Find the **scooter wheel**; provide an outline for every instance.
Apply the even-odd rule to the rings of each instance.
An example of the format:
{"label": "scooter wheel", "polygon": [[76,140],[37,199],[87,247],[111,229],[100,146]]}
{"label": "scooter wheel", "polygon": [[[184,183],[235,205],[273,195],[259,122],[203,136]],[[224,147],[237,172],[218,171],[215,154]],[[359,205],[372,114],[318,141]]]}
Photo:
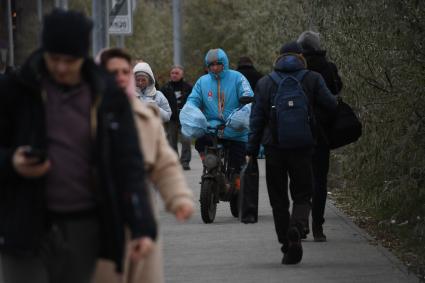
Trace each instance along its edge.
{"label": "scooter wheel", "polygon": [[216,185],[216,184],[213,180],[209,179],[204,179],[202,182],[201,186],[200,197],[201,215],[203,222],[208,224],[213,222],[215,218],[216,214],[217,203],[216,202],[214,196],[214,189]]}

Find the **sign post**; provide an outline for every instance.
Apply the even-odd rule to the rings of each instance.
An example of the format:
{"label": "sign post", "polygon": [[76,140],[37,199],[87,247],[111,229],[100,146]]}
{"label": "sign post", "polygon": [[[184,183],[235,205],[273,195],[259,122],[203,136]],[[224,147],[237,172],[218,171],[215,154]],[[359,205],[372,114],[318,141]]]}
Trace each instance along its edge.
{"label": "sign post", "polygon": [[108,0],[109,8],[109,26],[108,33],[114,35],[132,35],[133,31],[132,12],[133,0]]}
{"label": "sign post", "polygon": [[92,0],[92,6],[94,26],[93,33],[92,32],[93,42],[92,46],[93,48],[93,56],[95,57],[101,49],[109,47],[108,23],[108,7],[107,3],[103,0]]}

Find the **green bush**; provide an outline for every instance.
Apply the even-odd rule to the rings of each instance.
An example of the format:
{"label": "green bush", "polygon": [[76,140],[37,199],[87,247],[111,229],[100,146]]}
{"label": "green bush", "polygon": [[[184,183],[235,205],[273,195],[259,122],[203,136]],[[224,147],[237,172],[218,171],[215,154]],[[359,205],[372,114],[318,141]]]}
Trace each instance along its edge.
{"label": "green bush", "polygon": [[357,107],[364,126],[364,135],[356,145],[348,147],[341,152],[343,168],[341,178],[346,181],[346,190],[350,190],[358,206],[365,208],[379,220],[410,224],[409,239],[421,248],[417,251],[424,253],[425,209],[425,82],[425,53],[424,49],[425,29],[425,5],[423,1],[406,0],[402,1],[379,0],[375,1],[352,1],[332,2],[320,0],[314,2],[315,10],[318,15],[317,24],[326,45],[340,69],[345,83],[343,97]]}

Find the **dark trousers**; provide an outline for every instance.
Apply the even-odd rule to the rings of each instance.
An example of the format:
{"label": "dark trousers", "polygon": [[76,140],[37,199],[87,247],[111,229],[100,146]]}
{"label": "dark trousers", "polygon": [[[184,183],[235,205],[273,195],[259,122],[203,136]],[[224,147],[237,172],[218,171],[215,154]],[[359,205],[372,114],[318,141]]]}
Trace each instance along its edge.
{"label": "dark trousers", "polygon": [[329,168],[330,151],[328,147],[319,146],[315,150],[313,157],[314,188],[313,192],[312,205],[312,215],[313,225],[321,225],[325,222],[324,217],[325,208],[327,196],[327,179]]}
{"label": "dark trousers", "polygon": [[[312,154],[311,150],[299,151],[281,150],[271,147],[265,147],[266,163],[266,180],[270,203],[272,208],[275,227],[279,242],[284,245],[287,245],[287,233],[290,226],[296,226],[300,231],[308,227],[308,219],[311,207],[311,199],[313,187],[312,158]],[[293,203],[292,210],[292,217],[289,211],[290,203],[288,193],[288,175],[291,181],[290,192]]]}
{"label": "dark trousers", "polygon": [[180,137],[180,141],[182,145],[182,150],[180,160],[181,164],[185,164],[189,165],[189,164],[191,160],[191,140],[182,135],[180,135],[180,126],[178,122],[179,121],[170,121],[165,124],[165,128],[167,136],[168,141],[171,146],[176,152],[178,155],[178,145],[179,135]]}
{"label": "dark trousers", "polygon": [[[223,145],[225,149],[229,151],[229,167],[234,169],[234,173],[240,173],[242,167],[246,162],[245,155],[246,157],[246,144],[245,142],[229,140],[225,139],[219,139],[219,143]],[[203,154],[208,146],[213,146],[213,137],[209,135],[205,135],[205,136],[198,138],[195,143],[195,149],[201,154]]]}
{"label": "dark trousers", "polygon": [[69,220],[62,219],[55,222],[43,241],[39,255],[30,257],[20,257],[16,255],[12,255],[0,253],[0,283],[90,283],[99,251],[99,240],[100,236],[97,216]]}

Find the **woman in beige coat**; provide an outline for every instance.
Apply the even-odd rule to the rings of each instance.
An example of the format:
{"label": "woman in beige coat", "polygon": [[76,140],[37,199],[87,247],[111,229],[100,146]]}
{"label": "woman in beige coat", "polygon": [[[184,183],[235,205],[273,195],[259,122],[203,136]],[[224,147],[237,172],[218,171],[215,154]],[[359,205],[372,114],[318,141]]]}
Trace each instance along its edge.
{"label": "woman in beige coat", "polygon": [[[124,89],[129,97],[135,116],[135,123],[139,133],[146,171],[148,172],[149,180],[154,188],[158,190],[167,210],[175,215],[178,221],[183,221],[189,218],[193,212],[193,206],[192,193],[188,187],[184,177],[182,169],[177,156],[173,149],[168,144],[157,107],[142,103],[136,96],[134,78],[131,67],[131,56],[121,49],[114,48],[103,51],[100,57],[100,63],[115,75],[118,85]],[[99,260],[93,283],[121,282],[142,283],[159,283],[164,282],[163,270],[161,236],[157,243],[153,245],[151,253],[142,261],[135,262],[126,255],[123,276],[115,273],[113,263],[103,260]],[[152,192],[152,199],[153,207],[156,207],[154,195]]]}

